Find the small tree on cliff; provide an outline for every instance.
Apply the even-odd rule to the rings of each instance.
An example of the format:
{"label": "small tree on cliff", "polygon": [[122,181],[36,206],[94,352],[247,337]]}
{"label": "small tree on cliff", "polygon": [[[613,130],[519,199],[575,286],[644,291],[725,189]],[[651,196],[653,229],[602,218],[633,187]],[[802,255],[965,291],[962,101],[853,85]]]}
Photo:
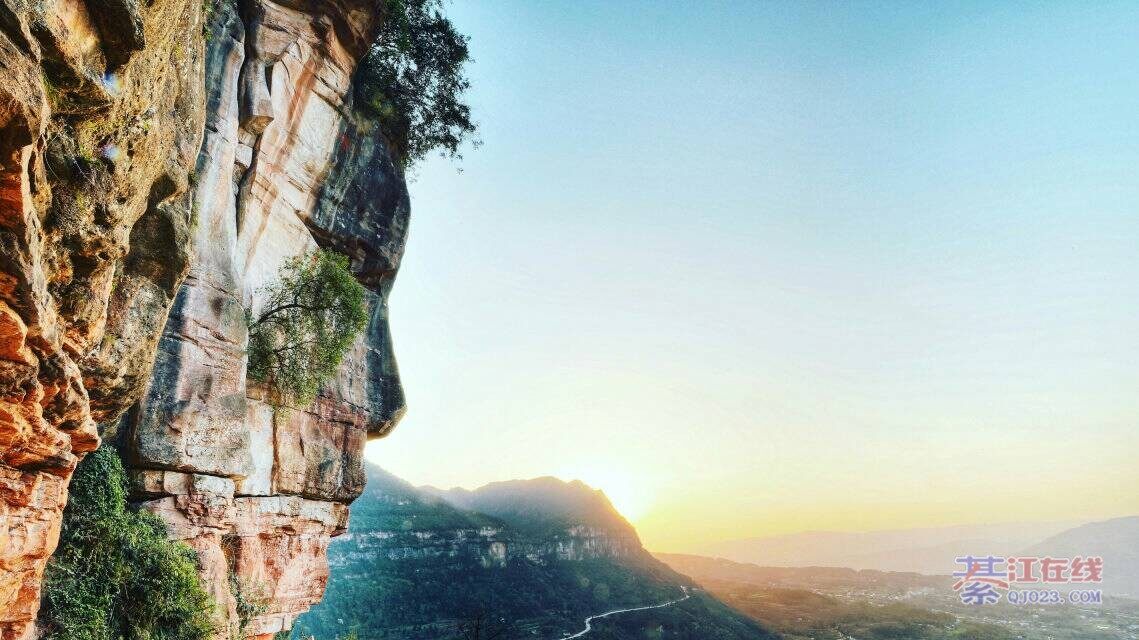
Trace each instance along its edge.
{"label": "small tree on cliff", "polygon": [[274,393],[273,401],[278,404],[306,405],[315,398],[322,385],[334,375],[345,354],[368,321],[364,289],[349,271],[347,257],[330,251],[318,250],[289,259],[280,269],[277,282],[266,288],[260,313],[254,318],[251,310],[246,310],[249,333],[248,356],[248,375],[251,379],[267,383]]}
{"label": "small tree on cliff", "polygon": [[457,159],[461,143],[475,133],[476,126],[471,119],[470,107],[461,100],[470,83],[464,74],[464,66],[469,59],[468,38],[458,32],[442,12],[442,0],[378,0],[385,19],[376,41],[359,65],[355,81],[358,104],[376,120],[404,166],[412,164],[436,149]]}
{"label": "small tree on cliff", "polygon": [[40,636],[45,640],[206,640],[214,634],[213,603],[198,581],[195,552],[183,543],[169,542],[164,521],[146,511],[134,511],[128,507],[125,473],[116,450],[105,445],[87,456],[78,466],[69,485],[70,495],[63,516],[59,544],[45,571],[39,620]]}

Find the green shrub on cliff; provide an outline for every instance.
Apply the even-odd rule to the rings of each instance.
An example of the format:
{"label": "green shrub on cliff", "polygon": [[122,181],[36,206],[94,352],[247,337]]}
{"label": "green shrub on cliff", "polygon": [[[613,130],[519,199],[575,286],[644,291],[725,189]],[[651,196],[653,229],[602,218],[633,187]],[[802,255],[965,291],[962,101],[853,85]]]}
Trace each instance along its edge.
{"label": "green shrub on cliff", "polygon": [[349,271],[347,257],[330,251],[318,250],[289,259],[280,269],[277,282],[266,287],[260,313],[255,319],[251,311],[246,312],[249,329],[248,362],[248,378],[267,383],[274,392],[273,402],[282,405],[306,405],[314,399],[324,382],[332,378],[345,354],[368,321],[364,289]]}
{"label": "green shrub on cliff", "polygon": [[464,74],[464,66],[469,59],[468,38],[458,32],[441,11],[442,0],[379,0],[386,17],[377,40],[359,65],[355,82],[358,103],[379,125],[404,165],[412,164],[436,149],[452,157],[459,157],[459,145],[477,131],[468,106],[461,100],[470,83]]}
{"label": "green shrub on cliff", "polygon": [[70,496],[63,518],[59,545],[45,571],[39,623],[44,640],[207,640],[214,630],[212,601],[200,584],[196,568],[196,554],[185,544],[167,541],[165,524],[153,513],[129,510],[126,501],[126,481],[121,461],[113,448],[105,446],[88,455],[77,467],[69,488]]}

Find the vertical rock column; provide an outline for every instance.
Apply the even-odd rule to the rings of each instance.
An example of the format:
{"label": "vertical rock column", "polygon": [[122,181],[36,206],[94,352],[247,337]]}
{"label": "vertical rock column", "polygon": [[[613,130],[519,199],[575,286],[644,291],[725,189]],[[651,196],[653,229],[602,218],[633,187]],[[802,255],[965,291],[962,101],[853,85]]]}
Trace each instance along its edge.
{"label": "vertical rock column", "polygon": [[[347,527],[348,505],[363,489],[362,453],[368,438],[388,433],[402,415],[404,404],[387,324],[387,297],[404,248],[409,207],[405,182],[376,126],[360,119],[352,107],[354,69],[375,38],[380,19],[375,2],[359,0],[335,2],[250,0],[236,4],[219,3],[211,20],[206,75],[206,126],[193,189],[196,257],[165,325],[149,389],[140,405],[126,417],[117,437],[134,479],[134,497],[169,523],[171,537],[185,541],[199,552],[203,580],[225,616],[229,634],[261,638],[289,628],[296,617],[321,598],[328,576],[327,545]],[[258,309],[261,288],[274,281],[283,261],[319,246],[349,255],[353,272],[367,289],[371,321],[339,371],[311,406],[278,408],[265,403],[266,390],[245,379],[246,308]]]}
{"label": "vertical rock column", "polygon": [[0,640],[33,638],[44,564],[57,543],[68,479],[81,456],[99,446],[98,424],[113,424],[144,389],[161,327],[189,260],[189,173],[201,139],[203,92],[203,46],[200,1],[155,0],[144,7],[130,0],[1,0],[0,5],[0,231]]}

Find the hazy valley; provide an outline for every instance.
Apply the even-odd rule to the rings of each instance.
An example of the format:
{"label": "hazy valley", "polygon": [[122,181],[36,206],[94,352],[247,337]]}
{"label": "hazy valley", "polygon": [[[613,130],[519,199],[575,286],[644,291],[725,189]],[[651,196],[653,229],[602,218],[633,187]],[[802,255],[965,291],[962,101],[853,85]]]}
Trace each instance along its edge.
{"label": "hazy valley", "polygon": [[[1113,596],[1096,606],[965,606],[953,589],[953,556],[966,551],[1002,547],[978,546],[976,533],[990,533],[990,544],[1010,541],[1043,554],[1102,549],[1107,567],[1120,567],[1106,576],[1104,586],[1127,584],[1129,550],[1135,548],[1134,517],[1054,531],[1056,527],[1032,526],[968,527],[859,534],[813,533],[781,537],[782,545],[751,542],[753,549],[774,555],[794,548],[808,567],[766,566],[698,555],[647,553],[633,527],[612,506],[603,493],[578,481],[566,482],[550,477],[492,483],[474,491],[414,486],[370,464],[367,489],[354,505],[348,532],[330,545],[331,576],[325,600],[300,619],[294,637],[334,638],[356,633],[362,639],[559,638],[582,632],[578,637],[732,639],[781,637],[790,639],[1027,640],[1133,639],[1139,629],[1139,602]],[[902,550],[944,548],[944,570],[940,574],[824,566],[836,541],[862,540],[861,545],[845,544],[847,551],[867,558],[878,544]],[[584,619],[611,611],[652,606],[659,608],[619,613],[593,621],[590,631],[583,632]],[[894,563],[922,557],[897,552]]]}

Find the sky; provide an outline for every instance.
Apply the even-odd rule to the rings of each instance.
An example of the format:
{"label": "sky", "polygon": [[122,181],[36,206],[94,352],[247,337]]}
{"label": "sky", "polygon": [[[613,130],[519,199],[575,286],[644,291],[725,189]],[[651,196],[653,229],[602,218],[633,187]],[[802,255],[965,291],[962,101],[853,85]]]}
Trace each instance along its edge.
{"label": "sky", "polygon": [[1025,521],[1089,520],[1139,514],[1139,166],[1139,4],[989,3],[532,2],[496,0],[447,4],[450,19],[471,38],[470,100],[483,143],[460,160],[430,159],[414,171],[411,239],[391,300],[392,329],[410,411],[395,433],[368,446],[368,459],[417,484],[475,487],[494,480],[552,475],[585,481],[606,491],[654,551],[686,551],[719,540],[816,530],[864,530]]}

